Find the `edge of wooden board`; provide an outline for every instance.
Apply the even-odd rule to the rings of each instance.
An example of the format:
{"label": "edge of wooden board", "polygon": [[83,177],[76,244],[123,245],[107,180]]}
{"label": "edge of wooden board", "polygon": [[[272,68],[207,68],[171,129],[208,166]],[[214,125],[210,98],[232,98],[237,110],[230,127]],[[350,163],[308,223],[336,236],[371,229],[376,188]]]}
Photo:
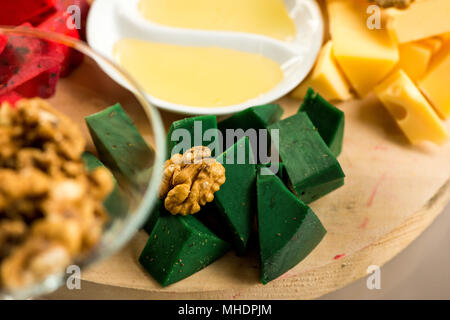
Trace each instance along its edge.
{"label": "edge of wooden board", "polygon": [[[279,279],[264,287],[258,286],[237,291],[231,290],[180,293],[155,290],[150,291],[100,284],[90,281],[82,280],[82,291],[83,299],[121,299],[182,300],[229,300],[233,299],[242,300],[299,299],[314,299],[339,289],[367,275],[367,268],[371,265],[382,266],[393,258],[415,240],[439,215],[450,200],[450,180],[448,180],[430,200],[418,211],[401,225],[375,242],[351,255],[342,258],[332,263],[319,268],[302,273],[292,278]],[[70,299],[79,297],[81,291],[75,292],[65,289],[61,289],[47,298]]]}

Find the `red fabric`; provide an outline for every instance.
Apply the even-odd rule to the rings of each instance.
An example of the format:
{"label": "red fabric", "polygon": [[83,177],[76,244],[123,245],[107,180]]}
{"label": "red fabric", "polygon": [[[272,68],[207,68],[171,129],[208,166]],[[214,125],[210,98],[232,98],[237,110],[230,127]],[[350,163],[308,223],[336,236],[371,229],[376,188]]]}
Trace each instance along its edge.
{"label": "red fabric", "polygon": [[[46,31],[55,32],[71,37],[78,39],[80,38],[79,34],[77,29],[70,29],[67,24],[67,20],[71,17],[67,12],[59,11],[54,14],[46,19],[43,23],[38,26],[38,30],[39,29]],[[56,54],[61,55],[61,77],[65,77],[69,75],[73,69],[77,67],[82,61],[83,55],[77,51],[67,46],[53,43],[52,46]]]}
{"label": "red fabric", "polygon": [[[44,73],[54,70],[61,65],[61,55],[48,48],[50,44],[37,38],[12,35],[8,37],[8,41],[3,51],[0,55],[0,95],[4,95],[9,92]],[[24,26],[30,26],[28,23]]]}
{"label": "red fabric", "polygon": [[[44,98],[50,98],[55,92],[57,83],[60,77],[68,76],[74,69],[82,63],[83,55],[77,51],[67,46],[30,37],[16,36],[12,35],[8,37],[0,35],[0,101],[7,101],[14,103],[22,97],[29,98],[38,96]],[[0,25],[20,25],[28,27],[36,26],[41,30],[59,33],[73,38],[80,39],[80,33],[84,35],[87,15],[90,7],[86,0],[0,0]],[[73,18],[74,11],[69,10],[72,5],[77,6],[80,10],[81,29],[70,28],[70,21],[75,22]]]}
{"label": "red fabric", "polygon": [[5,35],[1,35],[0,33],[0,54],[1,54],[5,47],[7,42],[7,37]]}
{"label": "red fabric", "polygon": [[56,90],[56,86],[60,77],[61,65],[55,67],[45,71],[39,75],[32,79],[19,86],[14,91],[25,98],[29,98],[38,97],[46,99],[51,97],[55,94]]}
{"label": "red fabric", "polygon": [[54,7],[59,11],[68,12],[68,9],[70,6],[75,5],[79,7],[80,8],[81,18],[80,16],[81,24],[81,28],[79,31],[80,35],[83,40],[85,40],[86,24],[87,17],[90,7],[89,3],[85,0],[53,0],[54,4]]}
{"label": "red fabric", "polygon": [[13,91],[3,95],[0,95],[0,104],[3,102],[8,102],[14,106],[14,105],[18,100],[22,99],[22,96]]}
{"label": "red fabric", "polygon": [[0,0],[0,25],[13,25],[11,26],[19,25],[26,22],[29,22],[39,16],[44,14],[49,11],[54,10],[54,4],[53,0]]}

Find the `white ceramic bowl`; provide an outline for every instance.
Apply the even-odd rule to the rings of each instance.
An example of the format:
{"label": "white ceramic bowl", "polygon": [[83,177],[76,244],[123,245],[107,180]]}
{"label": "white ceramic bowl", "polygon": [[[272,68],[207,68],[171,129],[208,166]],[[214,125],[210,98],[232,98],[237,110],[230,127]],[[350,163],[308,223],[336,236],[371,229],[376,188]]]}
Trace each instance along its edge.
{"label": "white ceramic bowl", "polygon": [[[269,103],[285,95],[297,86],[307,75],[313,66],[322,44],[324,25],[320,9],[315,0],[284,0],[290,16],[294,20],[296,27],[296,37],[291,41],[285,42],[259,35],[246,33],[222,31],[209,31],[175,28],[153,23],[145,19],[138,11],[138,0],[96,0],[93,4],[88,18],[87,29],[87,39],[91,47],[113,60],[113,47],[118,40],[129,37],[149,41],[191,46],[214,46],[261,54],[279,63],[284,73],[284,80],[272,90],[255,98],[240,104],[221,107],[200,107],[176,104],[156,98],[150,92],[146,92],[148,99],[159,108],[182,114],[210,114],[223,115],[235,113],[251,106]],[[127,86],[125,81],[113,70],[107,66],[100,64],[103,69],[116,81],[122,85]]]}

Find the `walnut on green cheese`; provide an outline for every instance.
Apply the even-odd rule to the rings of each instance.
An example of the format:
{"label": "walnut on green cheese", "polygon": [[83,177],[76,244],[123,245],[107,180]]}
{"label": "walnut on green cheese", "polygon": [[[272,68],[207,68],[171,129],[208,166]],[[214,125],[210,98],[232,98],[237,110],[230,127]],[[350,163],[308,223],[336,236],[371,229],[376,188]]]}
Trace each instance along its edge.
{"label": "walnut on green cheese", "polygon": [[160,199],[164,199],[165,208],[174,215],[180,214],[185,216],[199,212],[202,206],[214,200],[214,195],[226,181],[225,172],[225,168],[211,156],[211,150],[206,147],[201,146],[192,148],[183,154],[176,154],[166,161],[164,168],[163,179],[160,189],[159,194]]}

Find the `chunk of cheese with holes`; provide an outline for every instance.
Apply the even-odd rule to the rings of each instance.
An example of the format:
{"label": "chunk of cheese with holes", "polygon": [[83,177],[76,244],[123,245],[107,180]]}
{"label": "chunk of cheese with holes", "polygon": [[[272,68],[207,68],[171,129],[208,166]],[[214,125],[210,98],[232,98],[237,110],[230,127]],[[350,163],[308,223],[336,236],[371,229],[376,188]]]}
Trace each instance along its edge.
{"label": "chunk of cheese with holes", "polygon": [[450,31],[450,0],[423,0],[414,2],[407,10],[401,10],[393,9],[387,10],[389,22],[388,23],[388,27],[392,34],[399,43],[404,43],[418,40],[442,34]]}
{"label": "chunk of cheese with holes", "polygon": [[353,98],[350,92],[350,88],[345,79],[335,60],[333,50],[333,44],[330,39],[322,48],[315,66],[313,70],[306,80],[301,83],[292,93],[291,96],[295,98],[302,99],[304,98],[309,87],[320,93],[321,96],[328,100],[344,101]]}
{"label": "chunk of cheese with holes", "polygon": [[368,28],[367,23],[369,16],[366,12],[367,8],[367,2],[358,0],[328,0],[327,5],[330,21],[330,29],[334,45],[333,49],[337,61],[353,88],[355,89],[359,96],[363,97],[373,90],[374,86],[384,78],[391,71],[398,61],[399,57],[397,45],[391,39],[386,29],[376,29],[372,30]]}
{"label": "chunk of cheese with holes", "polygon": [[448,138],[448,133],[442,122],[437,115],[428,102],[403,70],[398,69],[375,88],[375,93],[390,113],[395,119],[398,125],[410,141],[415,144],[425,141],[431,141],[442,145]]}
{"label": "chunk of cheese with holes", "polygon": [[445,119],[450,118],[450,51],[447,51],[446,57],[442,59],[435,65],[433,67],[419,83],[419,87],[425,95],[441,116]]}
{"label": "chunk of cheese with holes", "polygon": [[405,71],[412,80],[417,81],[425,74],[428,68],[433,54],[432,50],[428,47],[416,42],[411,42],[399,46],[399,55],[400,53],[399,67]]}

